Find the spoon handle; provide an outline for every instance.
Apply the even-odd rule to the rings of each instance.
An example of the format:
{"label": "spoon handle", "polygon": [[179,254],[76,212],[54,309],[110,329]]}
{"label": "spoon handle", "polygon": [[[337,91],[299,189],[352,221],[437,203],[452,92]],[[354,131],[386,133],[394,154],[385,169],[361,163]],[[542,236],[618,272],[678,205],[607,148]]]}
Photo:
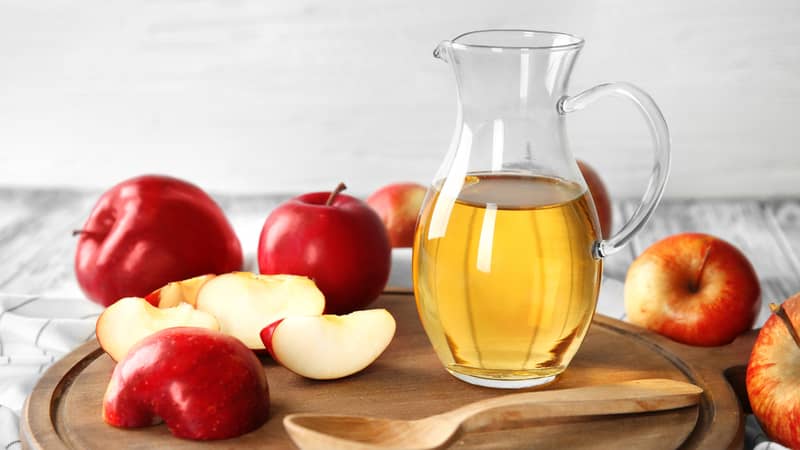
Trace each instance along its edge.
{"label": "spoon handle", "polygon": [[496,429],[509,422],[524,422],[548,418],[637,413],[682,408],[697,404],[703,391],[700,387],[684,382],[666,379],[643,379],[630,381],[584,387],[513,394],[479,401],[441,415],[442,419],[462,424],[461,429],[466,432],[488,429]]}

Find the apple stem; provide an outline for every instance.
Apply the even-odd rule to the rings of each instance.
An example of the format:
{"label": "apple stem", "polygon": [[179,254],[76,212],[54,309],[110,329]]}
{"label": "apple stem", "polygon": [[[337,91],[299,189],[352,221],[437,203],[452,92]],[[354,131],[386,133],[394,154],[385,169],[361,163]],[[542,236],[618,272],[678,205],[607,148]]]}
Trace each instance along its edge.
{"label": "apple stem", "polygon": [[700,286],[701,279],[709,257],[711,249],[710,244],[706,249],[700,268],[694,281],[690,286],[690,290],[695,293],[699,290]]}
{"label": "apple stem", "polygon": [[774,303],[770,303],[769,308],[776,316],[780,318],[788,330],[798,348],[800,348],[800,337],[797,333],[791,321],[782,305],[777,305]]}
{"label": "apple stem", "polygon": [[338,194],[347,188],[344,182],[340,182],[333,191],[332,191],[325,204],[326,206],[330,206],[333,202]]}

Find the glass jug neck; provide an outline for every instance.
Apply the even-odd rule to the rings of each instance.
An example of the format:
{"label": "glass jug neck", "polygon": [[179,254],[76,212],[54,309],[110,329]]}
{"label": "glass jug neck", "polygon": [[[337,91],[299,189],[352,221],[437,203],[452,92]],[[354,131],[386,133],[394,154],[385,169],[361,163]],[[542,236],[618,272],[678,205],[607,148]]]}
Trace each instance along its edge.
{"label": "glass jug neck", "polygon": [[540,115],[548,111],[555,115],[557,101],[566,94],[570,73],[583,41],[573,36],[560,33],[539,32],[516,30],[490,30],[467,33],[452,40],[442,42],[434,52],[435,56],[449,63],[454,70],[458,88],[458,94],[465,119],[476,116],[491,119],[499,117]]}

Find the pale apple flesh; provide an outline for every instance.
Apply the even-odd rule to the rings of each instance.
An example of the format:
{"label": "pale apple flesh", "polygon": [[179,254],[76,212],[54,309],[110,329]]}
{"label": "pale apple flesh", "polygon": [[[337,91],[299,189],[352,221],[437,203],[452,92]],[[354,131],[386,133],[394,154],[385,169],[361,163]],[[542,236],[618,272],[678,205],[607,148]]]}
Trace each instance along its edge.
{"label": "pale apple flesh", "polygon": [[289,317],[270,325],[262,331],[261,336],[267,349],[275,360],[285,367],[299,375],[312,379],[327,380],[345,377],[361,371],[374,362],[386,350],[394,335],[397,326],[391,314],[386,309],[372,309],[353,312],[347,315],[299,316]]}
{"label": "pale apple flesh", "polygon": [[167,308],[179,305],[181,303],[187,303],[193,306],[196,305],[197,294],[204,284],[215,276],[214,274],[207,274],[183,280],[171,282],[144,297],[145,299],[153,305],[162,308]]}
{"label": "pale apple flesh", "polygon": [[245,272],[235,272],[217,276],[204,284],[197,295],[197,309],[215,315],[220,325],[220,331],[235,337],[254,350],[263,350],[264,346],[258,335],[265,325],[286,317],[297,315],[321,315],[325,307],[325,298],[312,280],[304,276],[286,275],[262,275]]}
{"label": "pale apple flesh", "polygon": [[721,239],[708,235],[696,233],[682,233],[659,241],[640,255],[629,267],[624,288],[625,310],[629,321],[680,342],[691,345],[716,346],[729,343],[737,336],[752,327],[760,308],[760,284],[756,273],[749,261],[737,248]]}
{"label": "pale apple flesh", "polygon": [[[751,408],[763,428],[771,438],[790,448],[800,448],[800,348],[791,335],[786,323],[774,313],[765,323],[760,331],[752,349],[746,373],[746,385]],[[791,325],[800,334],[800,294],[796,294],[781,304]]]}
{"label": "pale apple flesh", "polygon": [[116,361],[121,361],[132,347],[144,338],[166,328],[181,326],[199,327],[214,330],[219,330],[219,324],[214,316],[205,312],[197,310],[187,303],[182,303],[170,308],[156,308],[143,298],[133,297],[126,297],[111,305],[99,316],[96,325],[96,336],[101,347]]}
{"label": "pale apple flesh", "polygon": [[232,438],[259,428],[269,416],[269,394],[265,373],[259,359],[237,339],[217,332],[200,328],[177,327],[162,330],[140,341],[115,368],[103,400],[102,416],[105,422],[116,427],[132,428],[149,426],[163,419],[171,433],[182,438],[204,440]]}

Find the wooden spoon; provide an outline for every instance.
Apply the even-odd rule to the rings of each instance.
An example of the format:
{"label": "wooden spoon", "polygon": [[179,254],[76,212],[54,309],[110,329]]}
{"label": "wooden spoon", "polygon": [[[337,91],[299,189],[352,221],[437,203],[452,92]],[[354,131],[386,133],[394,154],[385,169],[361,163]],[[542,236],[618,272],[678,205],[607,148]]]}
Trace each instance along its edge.
{"label": "wooden spoon", "polygon": [[451,411],[417,420],[399,420],[367,417],[309,414],[292,414],[285,417],[283,423],[286,431],[300,449],[437,449],[449,444],[462,432],[502,428],[512,422],[518,426],[524,423],[547,418],[636,413],[682,408],[697,404],[703,390],[693,384],[667,379],[644,379],[631,381],[567,389],[528,392],[497,397],[475,402]]}

